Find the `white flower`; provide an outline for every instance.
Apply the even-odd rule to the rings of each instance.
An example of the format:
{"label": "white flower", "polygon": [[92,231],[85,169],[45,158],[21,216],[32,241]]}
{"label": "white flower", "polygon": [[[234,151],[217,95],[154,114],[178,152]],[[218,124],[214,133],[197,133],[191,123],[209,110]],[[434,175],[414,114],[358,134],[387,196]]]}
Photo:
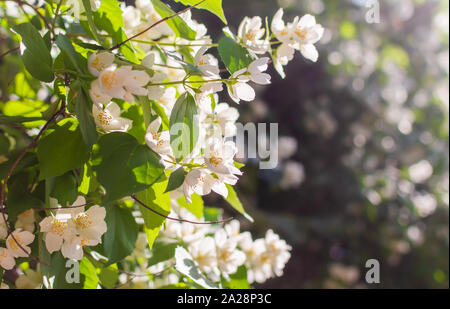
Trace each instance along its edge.
{"label": "white flower", "polygon": [[238,242],[240,239],[242,234],[240,232],[240,223],[238,220],[234,219],[224,226],[224,229],[227,234],[228,237],[236,239]]}
{"label": "white flower", "polygon": [[294,36],[296,41],[298,42],[299,46],[296,46],[296,49],[299,49],[303,56],[311,61],[316,62],[318,58],[318,52],[314,44],[319,41],[322,37],[324,32],[324,28],[320,24],[316,24],[315,18],[311,15],[307,14],[302,17],[298,23],[294,31]]}
{"label": "white flower", "polygon": [[232,274],[236,272],[238,267],[245,263],[246,255],[241,251],[237,249],[237,241],[233,238],[228,238],[225,230],[221,229],[215,233],[214,238],[216,245],[218,263],[218,267],[225,279],[229,280],[229,274]]}
{"label": "white flower", "polygon": [[[141,12],[145,20],[148,20],[149,26],[161,20],[162,18],[155,10],[151,2],[147,0],[136,0],[136,6]],[[157,39],[163,35],[171,35],[173,32],[166,22],[164,22],[154,27],[149,31],[153,33],[153,39]]]}
{"label": "white flower", "polygon": [[268,66],[268,62],[271,60],[267,57],[263,57],[254,61],[249,65],[248,70],[248,71],[250,75],[250,80],[258,84],[265,85],[270,84],[271,77],[270,75],[266,73],[261,73],[266,70],[267,70]]}
{"label": "white flower", "polygon": [[219,141],[216,139],[211,139],[206,150],[205,157],[205,162],[210,170],[215,173],[228,175],[229,174],[233,174],[242,175],[242,172],[236,167],[235,167],[233,159],[237,151],[236,145],[233,141],[229,141],[223,140]]}
{"label": "white flower", "polygon": [[233,73],[231,77],[232,79],[236,79],[235,81],[227,82],[227,86],[228,92],[233,101],[237,103],[241,100],[250,101],[254,100],[255,96],[255,92],[253,88],[246,83],[251,79],[245,74],[247,71],[246,67]]}
{"label": "white flower", "polygon": [[40,223],[40,231],[46,233],[44,239],[48,252],[51,253],[61,250],[61,248],[64,239],[69,239],[72,233],[68,227],[68,223],[71,218],[70,212],[67,210],[58,210],[55,216],[49,216],[43,219]]}
{"label": "white flower", "polygon": [[257,16],[251,18],[245,17],[241,23],[238,29],[238,37],[243,43],[247,48],[251,50],[257,54],[263,54],[270,50],[270,43],[265,39],[263,37],[265,33],[265,30],[262,26],[262,22],[261,17]]}
{"label": "white flower", "polygon": [[278,40],[283,43],[294,44],[296,43],[292,34],[298,22],[298,17],[295,17],[294,21],[286,25],[282,18],[283,18],[284,11],[281,7],[276,13],[273,18],[271,25],[271,29],[273,33]]}
{"label": "white flower", "polygon": [[22,229],[29,232],[33,233],[35,228],[34,224],[35,220],[34,212],[33,208],[28,210],[18,215],[15,225],[16,230],[17,229]]}
{"label": "white flower", "polygon": [[91,86],[89,92],[91,98],[93,102],[99,106],[104,105],[102,104],[107,104],[111,101],[112,97],[102,92],[100,85],[99,79],[95,79],[91,84]]}
{"label": "white flower", "polygon": [[147,128],[147,132],[145,136],[145,140],[148,147],[159,154],[164,155],[168,155],[172,154],[170,143],[170,134],[168,130],[159,131],[161,124],[161,118],[159,117],[152,121]]}
{"label": "white flower", "polygon": [[282,178],[280,182],[280,187],[285,190],[298,187],[303,181],[305,176],[304,175],[304,170],[303,165],[297,162],[293,161],[288,161],[285,165],[283,169],[283,174]]}
{"label": "white flower", "polygon": [[[152,83],[159,83],[163,82],[167,78],[166,74],[159,72],[155,72],[153,76],[150,79],[150,86],[147,87],[148,93],[148,98],[151,100],[157,100],[161,98],[165,93],[165,88],[161,85],[152,85]],[[174,87],[169,87],[172,88]]]}
{"label": "white flower", "polygon": [[318,52],[314,45],[314,44],[320,40],[323,35],[324,29],[320,24],[317,24],[314,16],[307,14],[300,18],[296,17],[292,22],[286,25],[282,19],[283,13],[283,9],[279,9],[275,15],[271,25],[272,31],[280,42],[282,42],[282,49],[277,51],[281,55],[276,57],[288,59],[292,53],[288,48],[293,48],[299,50],[305,58],[315,62],[318,58]]}
{"label": "white flower", "polygon": [[190,28],[196,32],[196,40],[198,40],[204,37],[207,33],[207,29],[205,25],[197,22],[194,20],[192,20],[192,14],[190,10],[179,15],[187,24]]}
{"label": "white flower", "polygon": [[149,83],[150,79],[148,75],[145,71],[133,70],[131,66],[122,66],[117,70],[121,70],[125,76],[123,83],[123,87],[125,88],[126,92],[123,98],[130,103],[134,101],[132,94],[142,96],[147,95],[148,91],[144,86],[145,86]]}
{"label": "white flower", "polygon": [[164,91],[163,95],[156,100],[163,107],[166,114],[166,115],[170,115],[171,112],[175,104],[177,99],[176,97],[177,91],[176,93],[176,88],[173,87],[169,87],[164,89]]}
{"label": "white flower", "polygon": [[[105,208],[95,205],[85,211],[83,207],[73,208],[70,210],[72,218],[69,222],[69,228],[71,228],[74,233],[80,237],[82,241],[89,242],[95,242],[100,243],[102,235],[107,231],[107,226],[105,220],[106,212]],[[85,204],[85,198],[80,195],[74,204],[79,205]]]}
{"label": "white flower", "polygon": [[123,11],[122,18],[123,16],[124,27],[127,31],[133,29],[139,25],[141,17],[141,11],[133,6],[127,6]]}
{"label": "white flower", "polygon": [[[64,3],[71,8],[69,9],[68,13],[73,15],[78,19],[82,18],[81,14],[85,12],[85,10],[84,5],[82,0],[68,0]],[[96,11],[100,5],[100,0],[90,0],[90,3],[92,11]]]}
{"label": "white flower", "polygon": [[216,105],[214,112],[216,112],[214,117],[221,129],[222,133],[224,137],[228,137],[235,136],[237,132],[237,129],[235,123],[239,117],[239,113],[237,109],[229,106],[227,103],[220,103]]}
{"label": "white flower", "polygon": [[120,112],[121,114],[120,108],[116,103],[111,102],[103,109],[96,106],[98,105],[93,104],[92,111],[94,118],[95,122],[98,126],[106,131],[126,131],[130,129],[132,125],[132,120],[120,117]]}
{"label": "white flower", "polygon": [[287,136],[283,136],[279,138],[278,145],[278,157],[281,159],[286,159],[292,156],[297,150],[297,141],[295,138]]}
{"label": "white flower", "polygon": [[10,270],[11,269],[15,266],[15,262],[14,257],[10,251],[8,249],[0,247],[0,266],[6,270]]}
{"label": "white flower", "polygon": [[32,243],[35,237],[32,233],[18,229],[13,232],[12,235],[9,235],[6,241],[6,246],[11,253],[15,257],[26,257],[32,252],[28,245]]}
{"label": "white flower", "polygon": [[191,196],[194,192],[195,193],[201,196],[209,194],[213,191],[225,197],[228,195],[228,191],[223,181],[212,176],[207,169],[200,168],[196,168],[188,172],[183,183],[182,188],[187,202],[192,203]]}
{"label": "white flower", "polygon": [[213,273],[217,272],[217,259],[215,243],[214,239],[208,236],[194,242],[190,244],[188,248],[191,255],[198,265],[199,269],[206,273]]}
{"label": "white flower", "polygon": [[71,234],[69,239],[66,240],[63,244],[61,248],[61,252],[64,257],[69,259],[80,260],[83,258],[83,247],[86,246],[94,246],[96,245],[100,242],[96,240],[90,240],[83,237],[77,236],[75,234]]}
{"label": "white flower", "polygon": [[194,66],[198,68],[201,73],[205,76],[214,77],[218,76],[220,71],[218,65],[218,61],[215,57],[210,54],[205,54],[206,50],[210,47],[204,46],[199,49],[194,58]]}
{"label": "white flower", "polygon": [[88,68],[91,74],[97,77],[99,76],[102,71],[114,63],[114,55],[111,53],[104,51],[101,52],[96,52],[89,56],[88,61]]}
{"label": "white flower", "polygon": [[106,68],[100,72],[99,79],[99,87],[101,92],[111,97],[123,99],[126,95],[126,91],[123,86],[124,86],[124,82],[127,77],[125,74],[125,70],[118,69],[113,65]]}
{"label": "white flower", "polygon": [[[3,214],[0,211],[0,240],[2,240],[6,239],[8,232],[7,228],[6,223],[4,220]],[[8,217],[8,215],[7,214],[4,214],[6,221]]]}
{"label": "white flower", "polygon": [[282,43],[277,49],[273,57],[273,61],[274,65],[275,68],[282,78],[285,78],[285,75],[283,67],[284,66],[288,64],[288,62],[292,60],[294,56],[295,50],[286,43]]}
{"label": "white flower", "polygon": [[289,251],[293,248],[287,244],[285,240],[280,239],[279,235],[275,234],[271,229],[266,232],[266,234],[264,239],[268,253],[272,258],[272,270],[276,276],[280,276],[283,274],[283,270],[291,255]]}

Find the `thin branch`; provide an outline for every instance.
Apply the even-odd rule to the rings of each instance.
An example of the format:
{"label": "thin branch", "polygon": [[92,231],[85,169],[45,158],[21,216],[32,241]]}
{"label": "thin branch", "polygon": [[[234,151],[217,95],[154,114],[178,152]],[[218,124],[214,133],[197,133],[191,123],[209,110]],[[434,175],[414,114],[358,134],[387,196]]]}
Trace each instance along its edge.
{"label": "thin branch", "polygon": [[158,212],[146,205],[141,201],[137,199],[135,195],[131,195],[132,200],[133,199],[142,206],[148,210],[160,216],[170,220],[181,222],[185,222],[193,224],[202,225],[220,224],[229,222],[234,218],[232,217],[228,218],[224,220],[218,221],[198,222],[184,219],[180,219],[167,216]]}
{"label": "thin branch", "polygon": [[16,47],[14,48],[13,48],[1,54],[0,53],[0,58],[1,58],[9,54],[10,53],[14,52],[20,49],[20,47]]}
{"label": "thin branch", "polygon": [[55,36],[55,33],[49,22],[47,20],[39,11],[36,7],[24,1],[20,0],[15,0],[15,1],[19,6],[24,5],[25,5],[33,9],[37,14],[44,22],[47,28],[52,32],[53,36]]}
{"label": "thin branch", "polygon": [[136,34],[124,41],[110,48],[110,51],[114,50],[125,44],[131,40],[132,40],[141,35],[160,24],[168,20],[184,13],[199,5],[205,1],[207,0],[203,0],[198,3],[192,6],[190,6],[181,11],[178,12],[170,16],[164,18],[156,22],[142,31],[137,34]]}
{"label": "thin branch", "polygon": [[[2,215],[3,220],[7,229],[8,233],[20,248],[30,257],[30,253],[25,249],[22,246],[17,240],[12,232],[11,228],[7,221],[5,212],[4,199],[7,183],[15,168],[18,164],[23,158],[28,151],[30,149],[35,146],[37,142],[40,137],[50,124],[57,116],[63,112],[65,108],[65,104],[61,100],[61,106],[59,110],[52,114],[50,118],[41,129],[37,136],[33,140],[22,152],[19,156],[14,162],[8,171],[7,175],[2,184],[0,192],[0,211]],[[75,92],[74,97],[77,96]]]}
{"label": "thin branch", "polygon": [[93,202],[89,202],[84,204],[71,206],[60,207],[38,208],[32,208],[32,209],[40,211],[42,210],[46,211],[47,210],[57,210],[70,209],[83,207],[88,205],[93,204]]}

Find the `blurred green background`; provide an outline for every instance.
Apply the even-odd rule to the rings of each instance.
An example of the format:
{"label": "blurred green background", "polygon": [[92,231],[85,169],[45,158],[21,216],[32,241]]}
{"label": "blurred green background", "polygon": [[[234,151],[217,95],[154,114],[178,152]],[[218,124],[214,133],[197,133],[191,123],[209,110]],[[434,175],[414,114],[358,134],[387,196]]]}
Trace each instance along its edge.
{"label": "blurred green background", "polygon": [[[380,23],[368,23],[365,18],[367,12],[366,1],[318,0],[224,0],[223,5],[231,28],[235,33],[243,16],[268,16],[270,21],[279,6],[285,9],[285,21],[291,21],[294,16],[310,13],[327,29],[323,38],[317,45],[320,55],[318,63],[307,62],[298,52],[286,68],[287,79],[282,80],[272,68],[272,85],[260,88],[255,102],[240,105],[241,122],[278,122],[280,135],[295,137],[299,148],[290,159],[303,164],[305,180],[297,187],[285,191],[279,186],[283,167],[273,171],[259,171],[257,165],[248,164],[238,186],[239,193],[257,222],[247,227],[261,237],[269,226],[279,233],[293,246],[292,257],[285,269],[285,276],[255,287],[270,288],[448,288],[449,264],[449,138],[449,70],[448,1],[380,1]],[[366,284],[365,261],[376,258],[381,264],[381,284]],[[220,36],[222,26],[214,16],[197,12],[193,16],[206,23],[213,38]]]}

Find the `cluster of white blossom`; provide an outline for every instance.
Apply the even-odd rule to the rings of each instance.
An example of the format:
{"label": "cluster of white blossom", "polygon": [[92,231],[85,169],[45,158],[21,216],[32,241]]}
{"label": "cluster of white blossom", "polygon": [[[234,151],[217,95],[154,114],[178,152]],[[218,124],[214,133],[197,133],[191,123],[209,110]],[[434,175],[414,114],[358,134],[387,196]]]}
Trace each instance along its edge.
{"label": "cluster of white blossom", "polygon": [[45,241],[46,247],[49,253],[61,250],[63,256],[70,259],[81,260],[83,257],[83,246],[94,246],[101,243],[101,238],[107,229],[106,222],[104,221],[106,213],[105,208],[95,205],[85,211],[84,206],[86,203],[84,196],[79,196],[70,208],[66,208],[59,210],[44,219],[40,222],[40,231],[45,233]]}
{"label": "cluster of white blossom", "polygon": [[8,217],[6,214],[0,214],[0,240],[6,240],[6,248],[0,246],[0,266],[5,269],[8,270],[12,269],[15,265],[15,258],[23,257],[27,257],[31,253],[31,249],[28,245],[34,241],[35,235],[28,231],[19,228],[15,230],[8,236],[7,222],[4,221],[8,219]]}
{"label": "cluster of white blossom", "polygon": [[[235,185],[242,174],[234,160],[237,150],[236,143],[232,140],[237,131],[235,123],[239,116],[238,110],[225,103],[219,103],[219,94],[226,87],[229,97],[236,103],[255,100],[255,92],[251,84],[268,85],[271,81],[271,76],[265,72],[272,61],[279,74],[284,77],[283,67],[293,58],[294,50],[300,50],[304,57],[316,62],[318,54],[314,44],[322,37],[323,29],[310,14],[296,19],[286,25],[282,19],[283,9],[279,10],[274,17],[271,26],[272,36],[263,24],[261,17],[245,17],[239,27],[237,38],[230,34],[238,43],[247,48],[252,59],[247,67],[241,68],[225,78],[217,58],[207,51],[213,44],[205,26],[191,19],[191,12],[187,11],[179,16],[197,33],[194,40],[180,39],[165,21],[149,29],[149,27],[162,19],[150,1],[136,0],[136,7],[122,5],[125,32],[129,37],[148,29],[131,42],[141,54],[139,65],[128,62],[111,51],[100,51],[88,55],[88,70],[95,78],[90,85],[89,94],[93,102],[92,112],[97,127],[107,132],[127,131],[132,128],[133,121],[121,116],[120,102],[138,103],[140,97],[158,103],[169,120],[178,98],[187,95],[192,96],[197,108],[199,131],[198,139],[191,152],[180,161],[176,161],[171,144],[169,128],[163,125],[163,117],[152,109],[151,120],[146,129],[145,140],[148,147],[159,154],[167,172],[183,168],[186,175],[181,186],[170,194],[174,196],[184,195],[187,202],[191,203],[193,194],[204,196],[213,191],[225,197],[229,194],[227,185]],[[247,266],[249,283],[261,283],[270,278],[281,275],[290,255],[291,247],[270,229],[264,238],[253,241],[250,232],[240,233],[239,221],[232,221],[221,228],[216,225],[197,225],[167,220],[161,232],[163,236],[179,240],[185,244],[201,271],[214,281],[219,282],[222,277],[228,281],[241,265]],[[97,246],[106,230],[105,208],[94,205],[85,210],[85,198],[80,195],[71,207],[56,209],[61,206],[53,205],[56,212],[40,221],[40,232],[45,233],[44,240],[49,253],[60,251],[65,258],[79,260],[83,259],[83,246]],[[29,244],[34,240],[34,211],[23,215],[16,222],[16,230],[6,240],[6,248],[0,248],[0,265],[7,270],[15,266],[14,258],[28,256],[25,251],[30,252]],[[81,0],[66,1],[76,18],[83,18],[84,4]],[[173,216],[195,219],[191,213],[180,207]],[[0,240],[7,236],[5,223],[0,216]],[[152,285],[174,282],[179,279],[172,276]],[[98,1],[90,0],[90,6],[95,12],[99,5]],[[143,249],[134,252],[142,255]],[[187,47],[181,52],[179,46]],[[272,45],[280,45],[273,50]]]}
{"label": "cluster of white blossom", "polygon": [[[230,280],[230,275],[235,274],[239,266],[246,265],[249,283],[262,283],[269,279],[283,274],[283,270],[290,257],[291,247],[276,234],[272,230],[268,230],[264,238],[253,240],[250,232],[241,232],[239,220],[233,220],[222,227],[215,225],[195,225],[185,222],[167,221],[161,232],[163,237],[177,239],[183,242],[199,268],[211,280],[218,282],[222,277],[226,280]],[[184,208],[173,207],[179,211],[170,213],[175,217],[190,220],[197,219]]]}

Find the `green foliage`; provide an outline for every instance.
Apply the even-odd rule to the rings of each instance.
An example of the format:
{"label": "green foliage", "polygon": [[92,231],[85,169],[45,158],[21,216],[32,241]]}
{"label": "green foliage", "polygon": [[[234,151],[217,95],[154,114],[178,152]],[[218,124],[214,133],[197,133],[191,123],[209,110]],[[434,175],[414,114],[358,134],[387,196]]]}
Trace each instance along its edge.
{"label": "green foliage", "polygon": [[57,199],[59,204],[63,206],[68,206],[72,204],[76,199],[78,195],[77,184],[77,180],[75,176],[74,176],[72,172],[68,172],[62,175],[48,179],[49,191],[49,196]]}
{"label": "green foliage", "polygon": [[75,113],[80,124],[80,128],[86,148],[90,150],[95,143],[97,142],[98,136],[95,122],[91,114],[91,110],[92,104],[90,101],[88,96],[83,88],[79,88],[77,94],[75,108]]}
{"label": "green foliage", "polygon": [[8,212],[9,218],[12,222],[16,219],[18,215],[27,210],[35,207],[39,208],[44,206],[44,202],[35,195],[30,193],[28,188],[29,178],[27,174],[21,173],[14,177],[11,181],[8,192],[7,196],[8,202]]}
{"label": "green foliage", "polygon": [[[170,201],[170,197],[169,193],[165,192],[168,182],[167,180],[156,182],[152,187],[151,187],[137,194],[138,199],[150,208],[159,213],[166,216],[170,213],[171,206]],[[151,249],[155,240],[158,235],[160,230],[166,219],[159,215],[152,212],[141,205],[139,207],[143,216],[144,222],[144,230],[147,236],[149,247]]]}
{"label": "green foliage", "polygon": [[89,153],[85,145],[79,125],[78,121],[75,119],[69,119],[59,122],[58,125],[52,132],[41,139],[38,145],[37,153],[39,162],[40,172],[39,179],[45,179],[50,177],[59,176],[69,171],[82,166],[89,159]]}
{"label": "green foliage", "polygon": [[105,220],[107,224],[107,231],[104,235],[103,245],[106,256],[108,259],[108,266],[120,261],[127,256],[134,250],[138,234],[139,228],[132,214],[130,209],[123,208],[114,203],[112,203],[107,205],[107,211]]}
{"label": "green foliage", "polygon": [[[179,36],[188,40],[194,40],[196,37],[196,32],[190,28],[184,20],[180,16],[176,16],[166,21],[170,28]],[[168,17],[173,15],[176,13],[160,0],[151,0],[153,4],[155,9],[162,18]]]}
{"label": "green foliage", "polygon": [[[177,201],[180,206],[185,208],[199,219],[203,217],[204,209],[204,203],[202,197],[195,193],[194,192],[191,196],[192,203],[188,203],[185,198],[186,197],[180,197]],[[217,220],[213,220],[211,221],[215,221]]]}
{"label": "green foliage", "polygon": [[253,60],[250,54],[247,49],[239,44],[234,40],[228,36],[224,36],[219,42],[218,48],[219,54],[227,69],[231,74],[237,71],[247,67]]}
{"label": "green foliage", "polygon": [[148,261],[148,265],[151,266],[161,262],[167,261],[175,256],[175,250],[177,246],[179,246],[178,242],[172,240],[162,239],[155,241],[152,247],[152,256],[150,257]]}
{"label": "green foliage", "polygon": [[226,201],[236,210],[243,215],[247,219],[252,222],[253,222],[253,218],[246,213],[241,202],[238,197],[236,192],[232,186],[228,184],[226,184],[226,186],[228,190],[228,197],[227,195]]}
{"label": "green foliage", "polygon": [[192,95],[187,92],[178,98],[172,111],[169,123],[170,131],[170,136],[171,146],[175,157],[178,162],[187,156],[194,148],[197,142],[199,131],[197,115],[197,106]]}
{"label": "green foliage", "polygon": [[[217,16],[227,25],[227,21],[223,11],[222,4],[222,0],[207,0],[202,3],[195,8],[208,10]],[[176,0],[174,1],[180,2],[186,5],[190,5],[192,6],[197,4],[202,0]]]}
{"label": "green foliage", "polygon": [[186,174],[183,167],[180,167],[171,173],[169,179],[167,187],[165,191],[166,192],[172,191],[178,188],[183,184]]}
{"label": "green foliage", "polygon": [[[115,0],[103,0],[98,10],[94,14],[94,18],[95,24],[99,30],[103,30],[113,37],[112,38],[113,44],[118,44],[126,40],[127,38],[123,30],[123,24],[122,11],[119,6],[119,1]],[[120,52],[130,61],[136,63],[138,62],[133,48],[129,42],[120,46]]]}
{"label": "green foliage", "polygon": [[236,272],[236,273],[230,275],[230,279],[229,281],[222,279],[221,283],[224,288],[237,289],[250,289],[251,287],[247,279],[247,270],[245,266],[240,266]]}
{"label": "green foliage", "polygon": [[22,37],[22,41],[26,48],[22,55],[22,59],[27,70],[34,77],[45,82],[51,82],[54,77],[52,70],[52,60],[49,49],[47,47],[43,39],[35,27],[30,23],[23,23],[12,28],[16,32]]}
{"label": "green foliage", "polygon": [[105,187],[106,191],[105,202],[112,201],[145,189],[161,178],[164,172],[163,166],[159,162],[159,156],[147,147],[139,144],[136,138],[126,133],[118,132],[103,135],[99,140],[99,155],[101,162],[99,165],[94,167],[97,173],[98,181]]}

